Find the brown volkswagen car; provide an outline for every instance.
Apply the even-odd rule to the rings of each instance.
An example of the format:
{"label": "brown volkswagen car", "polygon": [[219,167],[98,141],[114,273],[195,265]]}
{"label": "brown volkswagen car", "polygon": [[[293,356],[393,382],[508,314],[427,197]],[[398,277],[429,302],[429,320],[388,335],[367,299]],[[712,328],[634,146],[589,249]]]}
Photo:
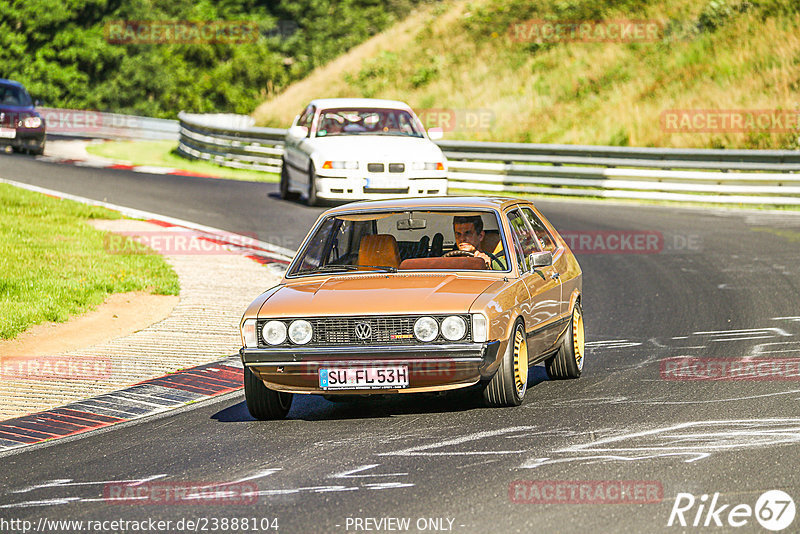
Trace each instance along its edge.
{"label": "brown volkswagen car", "polygon": [[251,414],[260,420],[286,417],[294,394],[354,395],[442,391],[475,386],[490,406],[513,406],[521,404],[527,388],[529,366],[543,361],[550,378],[578,378],[582,372],[584,352],[581,269],[573,254],[554,228],[529,201],[507,198],[441,197],[352,203],[323,212],[307,236],[281,282],[258,297],[243,314],[241,327],[246,403]]}

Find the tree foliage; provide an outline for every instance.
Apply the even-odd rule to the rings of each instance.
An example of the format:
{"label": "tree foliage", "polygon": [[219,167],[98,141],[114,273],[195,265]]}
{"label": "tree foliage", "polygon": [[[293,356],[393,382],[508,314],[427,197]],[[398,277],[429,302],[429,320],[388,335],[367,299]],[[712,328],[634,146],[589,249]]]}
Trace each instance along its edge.
{"label": "tree foliage", "polygon": [[[33,96],[50,106],[118,112],[158,117],[174,118],[179,111],[248,113],[271,93],[279,90],[405,16],[417,0],[282,0],[276,1],[240,0],[0,0],[0,77],[21,81]],[[254,42],[186,44],[116,44],[107,39],[106,26],[116,21],[246,21],[258,27],[258,37]]]}

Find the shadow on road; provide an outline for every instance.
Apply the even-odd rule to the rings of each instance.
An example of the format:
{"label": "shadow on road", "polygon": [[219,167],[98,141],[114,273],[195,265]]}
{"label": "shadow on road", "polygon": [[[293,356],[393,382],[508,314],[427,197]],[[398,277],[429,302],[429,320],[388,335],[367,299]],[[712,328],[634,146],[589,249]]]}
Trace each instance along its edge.
{"label": "shadow on road", "polygon": [[[446,393],[416,394],[393,394],[366,396],[344,397],[327,399],[319,395],[294,395],[291,409],[286,420],[316,421],[379,418],[406,415],[457,412],[476,409],[494,409],[485,407],[478,388],[471,387]],[[247,422],[256,421],[247,410],[246,403],[243,401],[225,408],[212,415],[211,419],[224,423]],[[528,390],[548,379],[544,367],[539,365],[530,368],[528,376]]]}

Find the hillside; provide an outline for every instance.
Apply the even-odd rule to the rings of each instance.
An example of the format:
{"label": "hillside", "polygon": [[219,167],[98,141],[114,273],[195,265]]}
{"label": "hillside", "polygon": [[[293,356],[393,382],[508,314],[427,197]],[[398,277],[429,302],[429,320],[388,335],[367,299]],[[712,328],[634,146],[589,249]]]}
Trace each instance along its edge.
{"label": "hillside", "polygon": [[[358,46],[261,104],[252,114],[259,124],[286,127],[311,97],[361,96],[403,99],[423,114],[428,127],[455,118],[456,128],[445,128],[445,138],[529,142],[681,147],[800,148],[800,133],[795,129],[799,121],[789,110],[800,110],[800,4],[795,0],[736,1],[715,0],[621,1],[609,0],[473,0],[424,5],[398,24]],[[660,28],[656,39],[648,42],[532,42],[529,21],[535,19],[551,21],[654,21]],[[662,124],[663,115],[670,110],[687,110],[688,115],[703,110],[735,110],[742,115],[751,110],[781,110],[790,120],[733,133],[708,118],[706,131],[668,131]]]}

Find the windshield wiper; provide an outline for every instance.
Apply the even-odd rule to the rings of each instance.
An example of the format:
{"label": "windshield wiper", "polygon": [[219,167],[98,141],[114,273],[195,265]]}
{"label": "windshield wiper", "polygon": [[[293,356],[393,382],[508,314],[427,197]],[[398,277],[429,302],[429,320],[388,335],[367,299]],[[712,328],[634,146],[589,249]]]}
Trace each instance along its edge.
{"label": "windshield wiper", "polygon": [[358,265],[339,264],[329,264],[316,269],[311,272],[340,271],[356,271],[366,269],[379,270],[389,272],[397,272],[397,268],[390,266]]}

